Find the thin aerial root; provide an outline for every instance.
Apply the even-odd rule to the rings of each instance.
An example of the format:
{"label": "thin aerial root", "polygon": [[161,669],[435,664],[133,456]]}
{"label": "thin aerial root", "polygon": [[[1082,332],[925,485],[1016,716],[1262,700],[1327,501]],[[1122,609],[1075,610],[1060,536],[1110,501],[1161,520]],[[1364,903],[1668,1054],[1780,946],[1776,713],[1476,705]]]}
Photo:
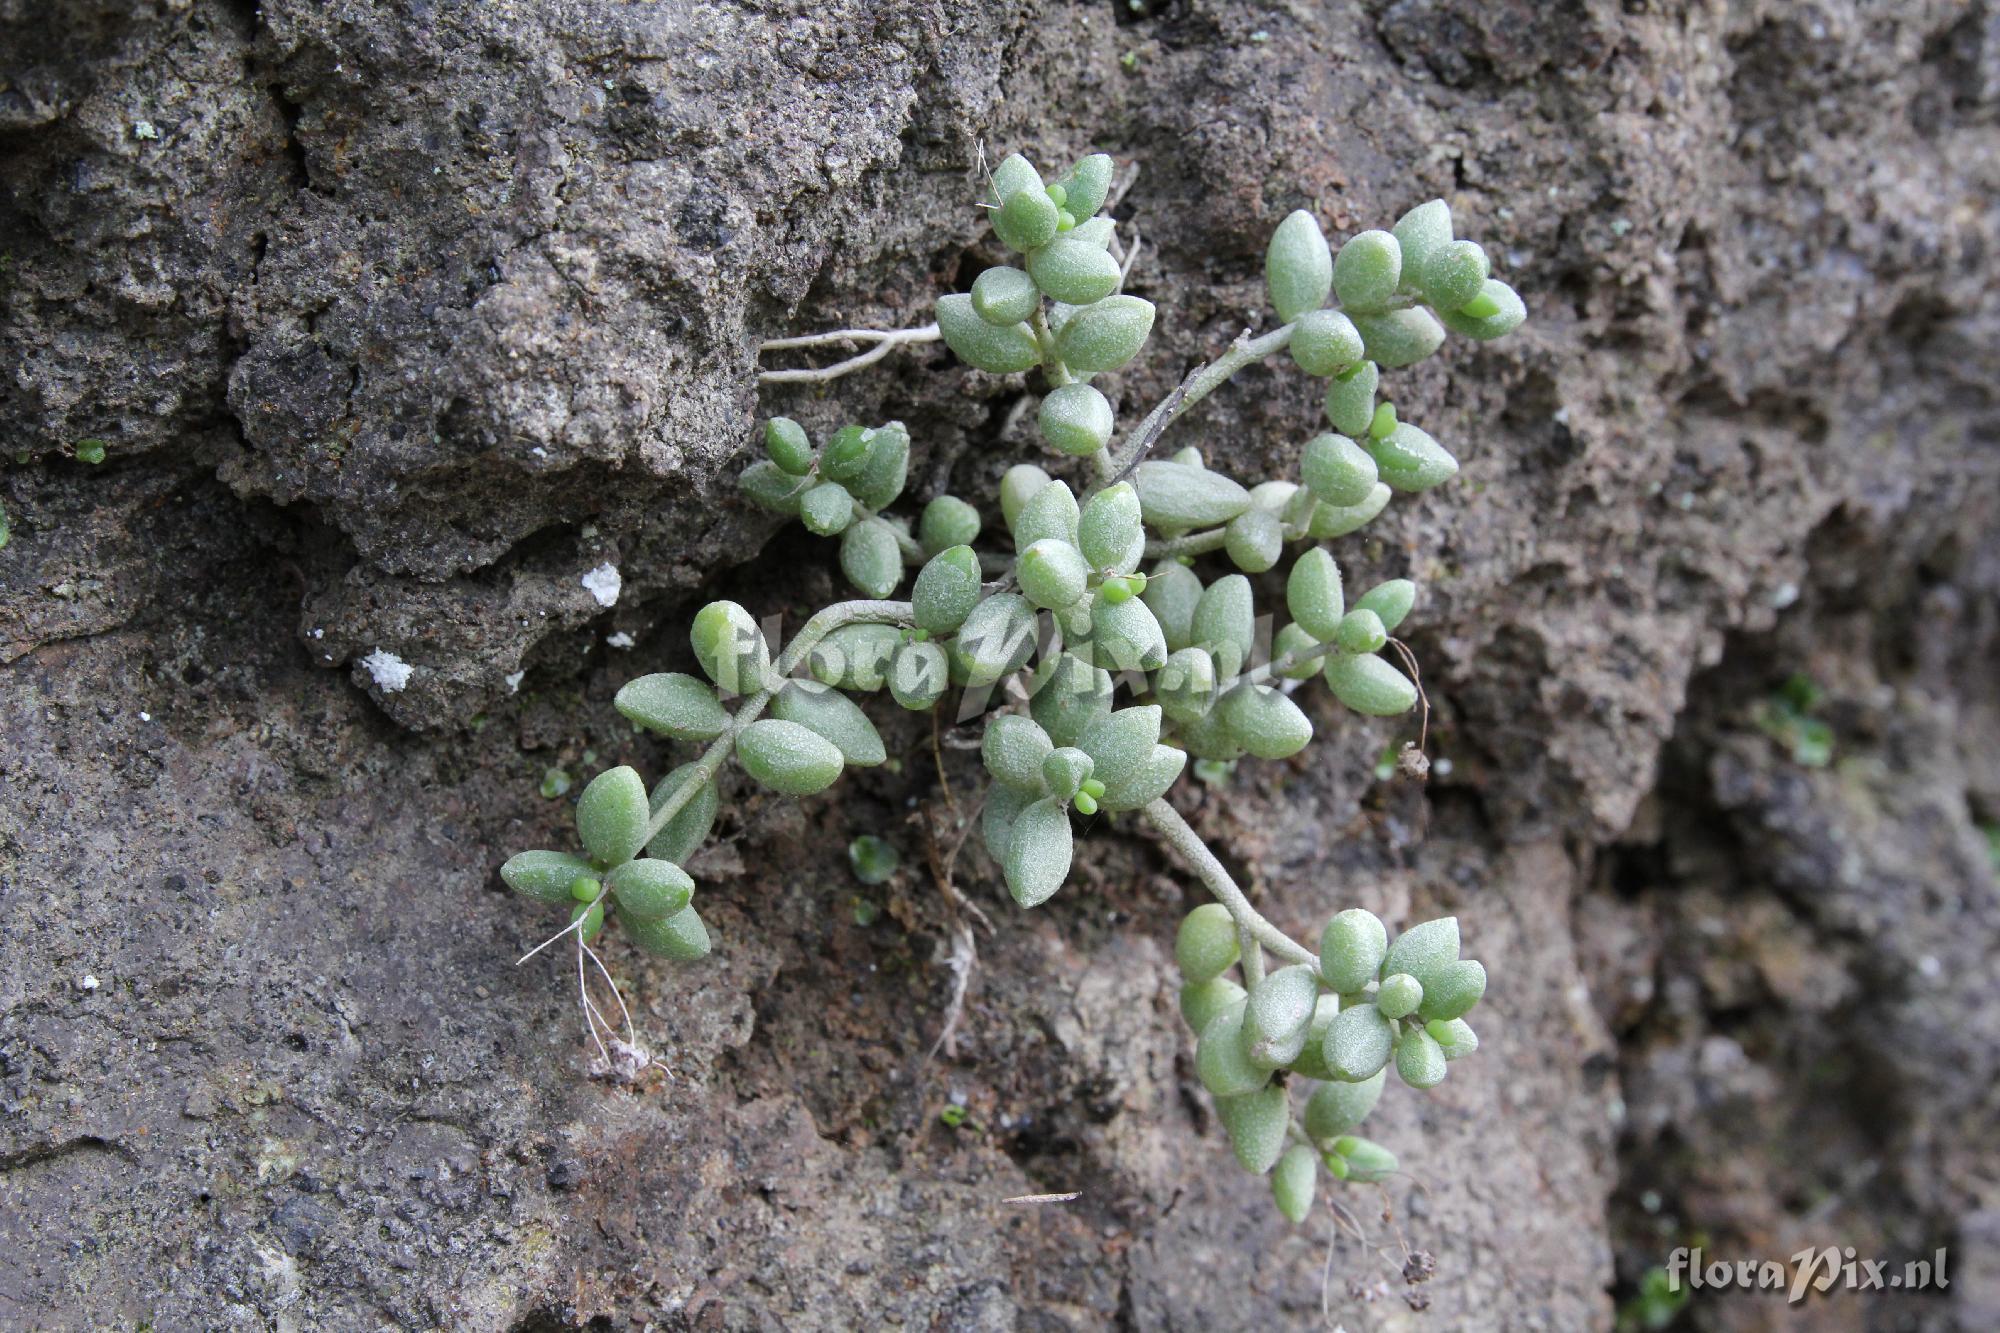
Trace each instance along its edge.
{"label": "thin aerial root", "polygon": [[771,351],[792,350],[838,344],[853,345],[872,342],[876,344],[868,350],[828,367],[764,371],[759,373],[759,383],[825,383],[862,369],[883,359],[897,346],[938,341],[942,336],[939,325],[934,322],[917,328],[894,330],[847,329],[821,334],[764,341],[759,347],[759,354]]}

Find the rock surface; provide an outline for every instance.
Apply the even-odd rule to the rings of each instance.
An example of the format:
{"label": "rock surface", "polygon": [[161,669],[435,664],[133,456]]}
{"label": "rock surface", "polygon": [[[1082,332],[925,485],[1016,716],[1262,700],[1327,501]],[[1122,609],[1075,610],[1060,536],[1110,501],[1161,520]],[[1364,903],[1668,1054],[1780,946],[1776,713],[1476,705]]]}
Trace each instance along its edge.
{"label": "rock surface", "polygon": [[[1262,241],[1284,212],[1313,207],[1337,239],[1440,194],[1529,299],[1527,329],[1396,377],[1397,406],[1460,454],[1459,481],[1392,511],[1337,552],[1351,568],[1425,587],[1409,628],[1435,712],[1428,788],[1375,780],[1369,758],[1403,733],[1317,705],[1311,765],[1245,765],[1232,800],[1188,783],[1175,799],[1295,932],[1352,902],[1399,921],[1452,909],[1496,979],[1477,1074],[1385,1103],[1379,1130],[1427,1186],[1353,1204],[1395,1260],[1343,1245],[1323,1300],[1347,1327],[1602,1328],[1675,1244],[1746,1258],[1835,1243],[1899,1260],[1954,1246],[1949,1291],[1820,1299],[1827,1327],[2000,1325],[1991,960],[2000,942],[2000,551],[1999,16],[1988,0],[1683,6],[1407,0],[1353,6],[879,1],[763,5],[0,0],[0,505],[0,1254],[0,1324],[27,1327],[661,1327],[1214,1328],[1319,1322],[1329,1225],[1287,1229],[1220,1143],[1173,1006],[1171,928],[1194,894],[1168,853],[1121,823],[1092,837],[1085,882],[1024,916],[970,851],[958,878],[989,914],[956,1040],[933,1061],[960,923],[924,871],[922,810],[938,808],[927,729],[888,730],[905,763],[798,806],[739,793],[699,871],[718,955],[687,971],[612,949],[655,1063],[632,1081],[590,1078],[565,959],[512,960],[552,926],[499,889],[503,852],[556,839],[569,805],[532,794],[546,770],[666,759],[609,708],[623,679],[685,658],[684,613],[717,593],[796,622],[832,592],[823,545],[773,528],[734,494],[759,415],[911,423],[913,494],[990,496],[1004,463],[1034,451],[1021,385],[917,348],[822,392],[757,390],[760,339],[843,324],[905,326],[995,255],[971,200],[981,153],[1108,151],[1142,166],[1116,213],[1145,243],[1131,286],[1161,306],[1161,331],[1113,393],[1128,420],[1260,315]],[[1318,409],[1307,380],[1254,368],[1175,429],[1237,475],[1285,474]],[[897,881],[860,891],[834,850],[868,830],[904,848]],[[1783,1302],[1701,1293],[1689,1316],[1707,1327],[1775,1327]],[[1437,1277],[1406,1288],[1397,1238],[1437,1258]],[[1830,728],[1830,755],[1799,749],[1801,715]],[[583,577],[608,562],[621,576],[609,610]],[[961,799],[976,765],[946,754]],[[1000,1202],[1076,1189],[1067,1206]]]}

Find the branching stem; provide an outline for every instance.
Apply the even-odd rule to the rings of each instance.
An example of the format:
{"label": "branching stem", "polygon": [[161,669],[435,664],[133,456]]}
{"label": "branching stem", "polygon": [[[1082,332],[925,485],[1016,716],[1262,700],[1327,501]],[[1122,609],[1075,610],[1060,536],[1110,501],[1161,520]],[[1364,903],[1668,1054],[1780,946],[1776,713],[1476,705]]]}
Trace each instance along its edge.
{"label": "branching stem", "polygon": [[[910,625],[915,622],[910,602],[881,600],[855,600],[827,606],[808,620],[776,660],[773,677],[780,682],[791,675],[818,643],[835,630],[856,623]],[[680,785],[651,817],[643,839],[649,844],[705,785],[714,781],[732,752],[738,735],[760,717],[775,691],[770,686],[744,698],[726,732],[715,740],[697,762],[694,774]]]}
{"label": "branching stem", "polygon": [[1241,369],[1286,348],[1297,325],[1288,324],[1254,339],[1246,329],[1223,355],[1191,372],[1171,394],[1149,413],[1113,454],[1107,467],[1108,485],[1126,476],[1143,458],[1169,425],[1188,407],[1202,400]]}
{"label": "branching stem", "polygon": [[759,372],[759,383],[824,383],[865,368],[883,359],[898,346],[938,341],[942,336],[939,325],[933,322],[920,327],[898,330],[845,329],[822,334],[767,340],[759,345],[759,353],[834,345],[875,344],[868,350],[828,367],[764,371]]}
{"label": "branching stem", "polygon": [[[1157,798],[1142,808],[1144,816],[1194,869],[1210,892],[1228,911],[1249,939],[1287,962],[1317,966],[1317,958],[1258,913],[1208,846],[1166,799]],[[1248,979],[1253,957],[1261,971],[1261,958],[1251,946],[1244,949],[1245,972]]]}

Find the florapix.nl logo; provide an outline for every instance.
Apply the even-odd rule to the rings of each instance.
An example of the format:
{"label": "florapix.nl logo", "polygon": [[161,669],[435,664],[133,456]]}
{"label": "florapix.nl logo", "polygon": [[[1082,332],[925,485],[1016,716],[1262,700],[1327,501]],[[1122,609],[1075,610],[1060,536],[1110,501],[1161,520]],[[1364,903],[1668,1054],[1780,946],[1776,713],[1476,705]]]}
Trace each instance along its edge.
{"label": "florapix.nl logo", "polygon": [[1853,1247],[1828,1247],[1800,1249],[1787,1260],[1771,1259],[1709,1260],[1702,1249],[1678,1248],[1671,1252],[1665,1269],[1674,1288],[1783,1291],[1788,1303],[1797,1304],[1810,1294],[1834,1291],[1928,1291],[1948,1288],[1947,1251],[1940,1247],[1932,1257],[1901,1262],[1861,1258]]}

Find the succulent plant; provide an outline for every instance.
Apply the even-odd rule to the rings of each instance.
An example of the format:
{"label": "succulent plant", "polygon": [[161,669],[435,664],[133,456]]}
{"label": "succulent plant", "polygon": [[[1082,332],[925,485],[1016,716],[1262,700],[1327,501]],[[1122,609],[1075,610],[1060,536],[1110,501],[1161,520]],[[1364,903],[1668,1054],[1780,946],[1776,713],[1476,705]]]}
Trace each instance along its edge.
{"label": "succulent plant", "polygon": [[[983,807],[982,836],[1016,902],[1033,909],[1060,893],[1078,851],[1073,817],[1137,816],[1156,829],[1214,897],[1183,920],[1176,943],[1183,1015],[1198,1035],[1195,1067],[1241,1164],[1270,1178],[1279,1211],[1296,1221],[1308,1213],[1321,1172],[1347,1183],[1379,1182],[1398,1168],[1393,1152],[1355,1135],[1393,1070],[1410,1087],[1430,1089],[1479,1044],[1465,1016],[1485,993],[1484,967],[1461,956],[1456,918],[1422,922],[1396,935],[1360,907],[1334,913],[1311,949],[1261,916],[1167,797],[1192,762],[1285,761],[1311,744],[1315,726],[1294,696],[1317,678],[1349,710],[1381,718],[1415,707],[1419,687],[1383,655],[1419,595],[1409,579],[1383,580],[1349,601],[1342,567],[1321,543],[1359,531],[1400,494],[1428,490],[1456,475],[1454,456],[1380,397],[1381,372],[1429,357],[1452,331],[1482,341],[1513,331],[1525,310],[1477,244],[1454,237],[1449,207],[1436,199],[1333,250],[1311,213],[1292,212],[1274,230],[1265,271],[1277,328],[1241,337],[1116,439],[1117,413],[1100,383],[1140,354],[1156,322],[1153,304],[1127,293],[1106,207],[1114,164],[1099,153],[1049,181],[1019,154],[997,166],[986,205],[999,241],[1020,257],[937,302],[935,329],[786,340],[786,347],[875,337],[880,347],[938,336],[975,371],[1014,376],[1039,368],[1048,385],[1035,419],[1061,477],[1028,460],[1006,472],[997,499],[1006,541],[981,543],[989,528],[972,500],[941,494],[912,519],[891,513],[908,481],[911,439],[902,423],[843,426],[816,444],[796,421],[773,417],[741,485],[753,502],[839,543],[839,568],[862,597],[820,610],[777,655],[745,607],[715,601],[695,615],[690,638],[704,677],[656,672],[625,683],[615,704],[636,725],[701,749],[649,790],[631,767],[600,772],[576,802],[579,851],[529,851],[508,860],[501,875],[520,894],[569,910],[580,949],[614,921],[645,951],[689,963],[711,948],[684,864],[713,824],[725,765],[786,797],[822,792],[849,767],[883,763],[886,748],[857,697],[886,693],[901,708],[928,711],[957,689],[961,719],[985,716],[982,757],[993,781]],[[1244,482],[1209,467],[1197,449],[1154,456],[1168,426],[1242,368],[1286,352],[1299,371],[1325,382],[1325,423],[1299,444],[1295,474]]]}

